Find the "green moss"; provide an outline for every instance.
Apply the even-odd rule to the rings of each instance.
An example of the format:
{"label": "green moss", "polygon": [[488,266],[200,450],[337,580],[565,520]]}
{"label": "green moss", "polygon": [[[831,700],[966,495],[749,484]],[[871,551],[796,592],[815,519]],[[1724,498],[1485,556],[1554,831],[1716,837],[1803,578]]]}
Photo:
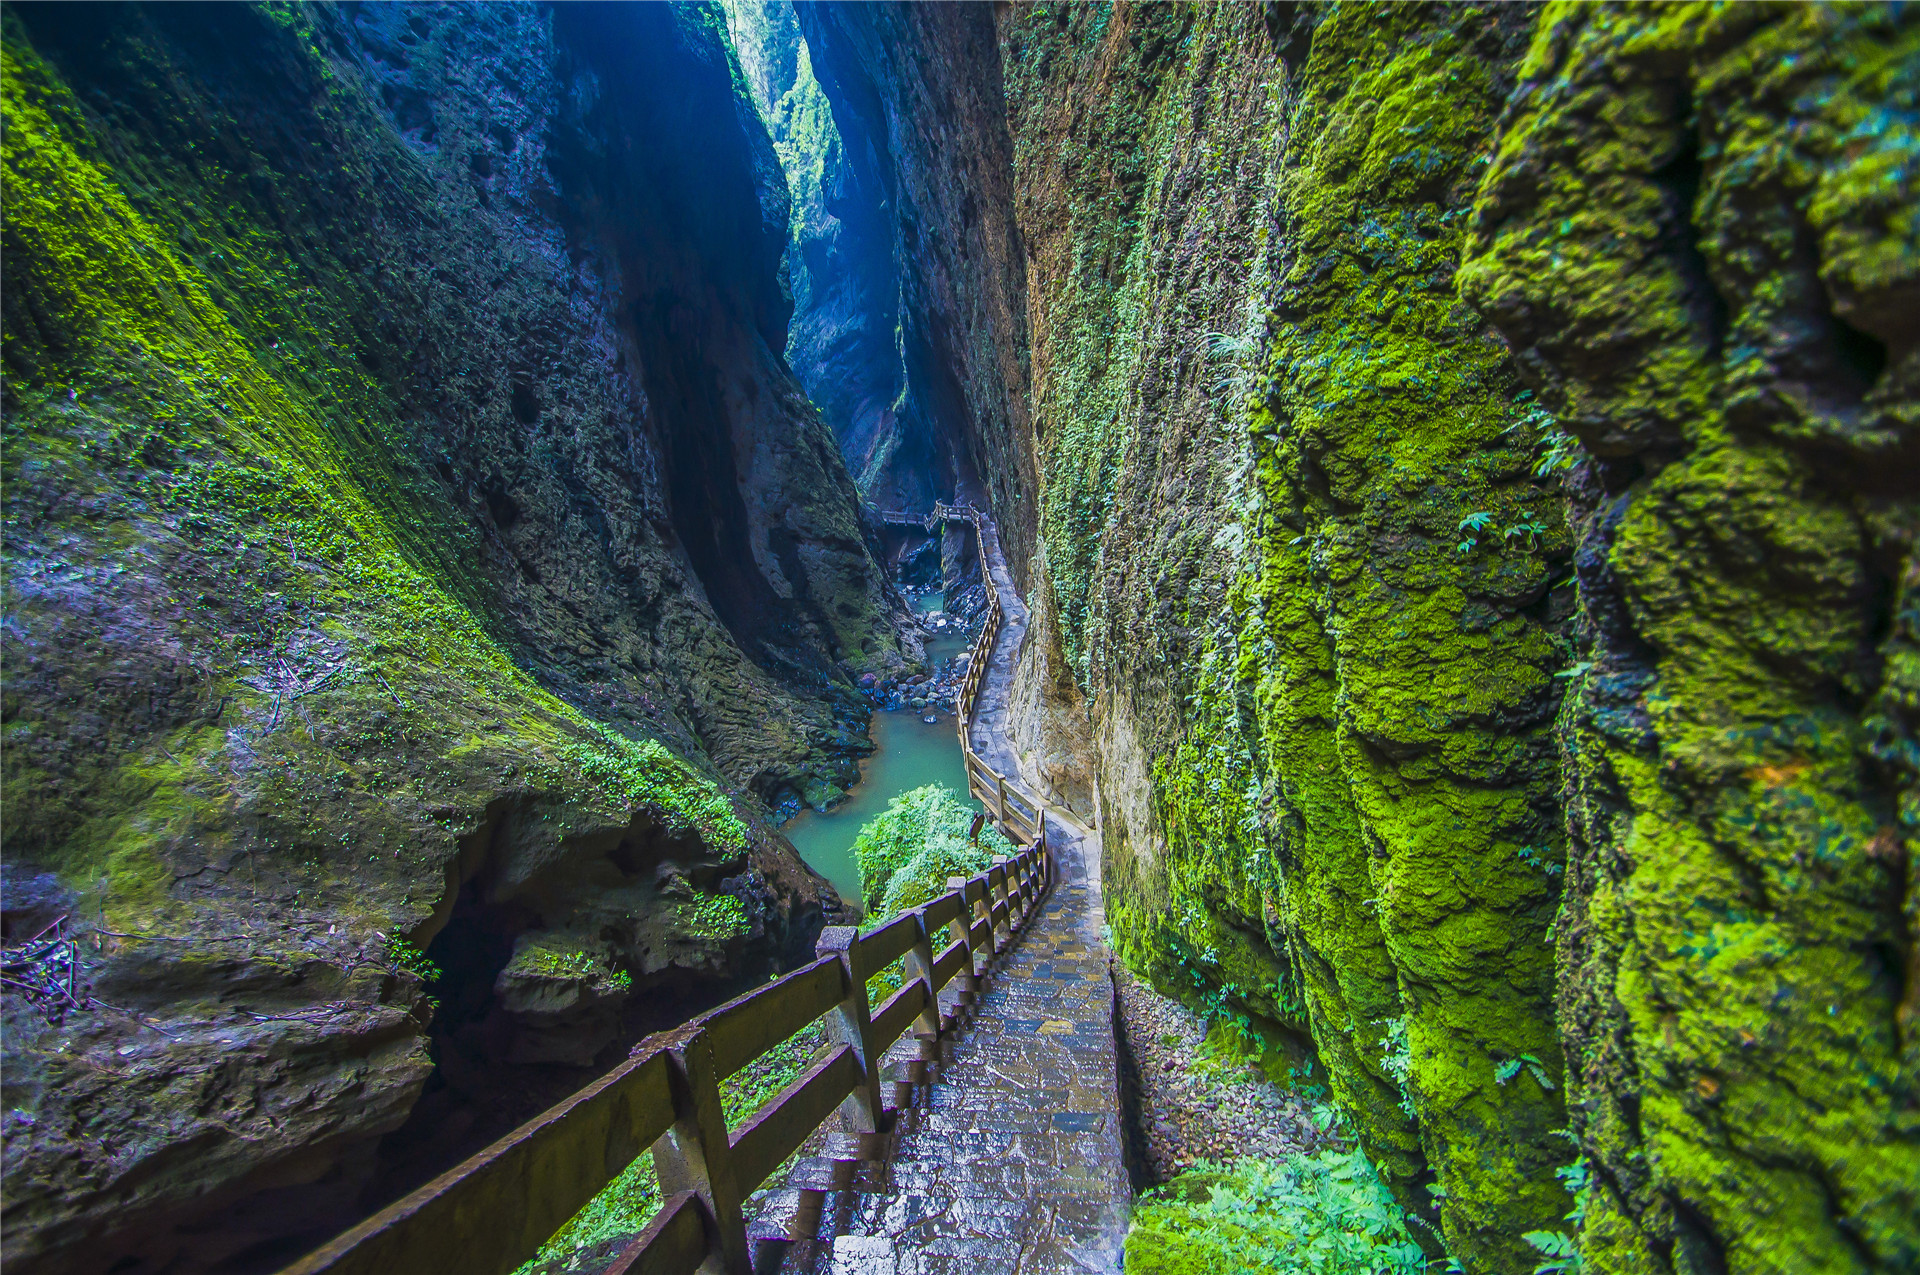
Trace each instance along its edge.
{"label": "green moss", "polygon": [[750,922],[743,903],[735,896],[722,894],[706,896],[692,902],[675,905],[674,916],[680,927],[689,934],[712,943],[726,943],[743,936],[750,931]]}
{"label": "green moss", "polygon": [[1885,900],[1914,894],[1893,861],[1915,844],[1913,823],[1895,816],[1915,784],[1901,605],[1866,600],[1912,570],[1913,492],[1869,497],[1863,475],[1912,439],[1920,370],[1887,316],[1915,279],[1913,83],[1920,22],[1887,6],[1567,6],[1543,10],[1517,102],[1480,189],[1461,287],[1525,357],[1553,411],[1607,469],[1591,471],[1574,504],[1583,535],[1585,652],[1560,728],[1572,833],[1562,937],[1561,1031],[1569,1046],[1572,1123],[1595,1174],[1577,1236],[1588,1270],[1862,1271],[1913,1266],[1920,1146],[1912,1117],[1913,1041],[1894,1038],[1912,999],[1888,981],[1880,952],[1904,923]]}
{"label": "green moss", "polygon": [[[1154,95],[1088,103],[1107,187],[1078,207],[1070,276],[1044,279],[1036,416],[1046,422],[1041,532],[1065,642],[1090,700],[1131,703],[1151,774],[1152,831],[1106,823],[1108,915],[1124,958],[1225,1021],[1270,1041],[1307,1033],[1363,1145],[1408,1211],[1437,1220],[1447,1246],[1470,1269],[1521,1269],[1535,1257],[1520,1235],[1558,1223],[1568,1204],[1552,1170],[1564,1157],[1549,929],[1561,881],[1539,865],[1563,859],[1551,726],[1571,651],[1557,628],[1572,602],[1551,418],[1522,387],[1506,354],[1454,290],[1471,204],[1529,11],[1331,4],[1315,9],[1309,56],[1269,98],[1265,154],[1203,132],[1195,102],[1229,92],[1261,100],[1242,74],[1244,32],[1231,8],[1133,19],[1128,42],[1096,50],[1080,16],[1055,32],[1031,16],[1019,25],[1018,66],[1074,64],[1088,77],[1156,42],[1180,53],[1141,78]],[[1211,235],[1261,165],[1274,220],[1247,267],[1252,300],[1246,332],[1201,333],[1198,304],[1158,296],[1178,244]],[[1159,434],[1185,400],[1147,401],[1134,345],[1170,325],[1197,349],[1179,377],[1206,376],[1241,455],[1244,487],[1200,473],[1192,452],[1224,452],[1181,419],[1181,459]],[[1175,472],[1229,507],[1196,536],[1168,488]],[[1555,1086],[1498,1082],[1499,1067],[1529,1054]],[[1112,562],[1121,533],[1153,568],[1129,573]],[[1225,553],[1242,567],[1218,594],[1203,587]],[[1162,705],[1147,687],[1169,670],[1176,687]],[[1118,841],[1164,835],[1165,851]],[[1062,144],[1041,129],[1025,145]]]}
{"label": "green moss", "polygon": [[[1525,608],[1552,586],[1569,543],[1552,491],[1531,472],[1544,424],[1526,405],[1503,353],[1456,304],[1450,278],[1464,240],[1466,196],[1504,88],[1471,12],[1332,6],[1321,19],[1299,88],[1281,191],[1295,239],[1277,289],[1293,317],[1275,325],[1267,357],[1276,392],[1249,423],[1269,504],[1240,649],[1262,653],[1254,683],[1283,877],[1277,908],[1303,968],[1306,1005],[1334,1090],[1410,1206],[1428,1207],[1414,1184],[1431,1173],[1447,1247],[1472,1269],[1517,1266],[1529,1253],[1518,1237],[1565,1212],[1549,1132],[1561,1122],[1558,1090],[1499,1085],[1499,1064],[1529,1053],[1557,1068],[1548,929],[1558,890],[1519,850],[1559,841],[1548,730],[1565,648]],[[1464,553],[1459,528],[1483,524]]]}
{"label": "green moss", "polygon": [[503,971],[506,975],[577,981],[597,985],[611,991],[624,991],[631,987],[631,977],[626,971],[610,969],[600,955],[566,946],[567,940],[563,935],[549,940],[536,940],[521,946]]}
{"label": "green moss", "polygon": [[[171,846],[222,844],[241,809],[258,810],[294,843],[281,869],[357,908],[391,909],[439,869],[387,849],[418,837],[405,810],[382,807],[374,792],[477,810],[503,780],[560,794],[618,823],[644,807],[727,848],[745,841],[728,799],[658,744],[611,733],[544,688],[504,647],[475,582],[475,535],[424,475],[389,388],[373,370],[386,364],[364,316],[387,311],[347,254],[301,253],[280,223],[286,213],[217,165],[228,141],[217,106],[164,125],[185,135],[140,156],[101,144],[102,131],[9,15],[4,46],[6,478],[13,520],[31,513],[21,495],[59,491],[69,512],[54,523],[75,571],[105,579],[131,567],[146,574],[148,607],[192,646],[205,697],[251,736],[247,749],[267,766],[227,767],[228,731],[190,730],[143,752],[86,758],[63,788],[34,781],[33,756],[58,744],[59,720],[8,722],[9,850],[43,860],[86,889],[103,885],[110,912],[129,928],[168,899]],[[425,201],[419,174],[360,91],[337,77],[299,9],[279,9],[265,55],[287,75],[321,85],[313,126],[335,157],[321,172],[280,173],[282,183],[398,192]],[[166,76],[166,53],[158,44],[137,54],[144,75]],[[390,894],[353,889],[370,877],[398,877]],[[353,825],[356,858],[340,843]]]}
{"label": "green moss", "polygon": [[736,849],[746,845],[746,830],[728,798],[655,740],[634,741],[598,726],[589,741],[571,746],[564,755],[579,779],[596,787],[602,800],[613,806],[650,807],[666,814],[676,830],[697,830],[711,846]]}

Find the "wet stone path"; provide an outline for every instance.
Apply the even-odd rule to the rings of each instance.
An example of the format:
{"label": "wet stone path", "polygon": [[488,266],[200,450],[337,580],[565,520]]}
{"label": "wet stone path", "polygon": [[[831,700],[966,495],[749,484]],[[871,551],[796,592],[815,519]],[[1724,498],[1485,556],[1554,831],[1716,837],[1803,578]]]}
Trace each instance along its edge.
{"label": "wet stone path", "polygon": [[[955,1023],[937,1046],[903,1040],[886,1058],[897,1104],[886,1135],[827,1134],[798,1165],[777,1209],[784,1233],[808,1238],[780,1245],[779,1269],[829,1275],[1102,1275],[1120,1272],[1130,1188],[1123,1157],[1113,982],[1104,941],[1097,836],[1088,830],[1049,819],[1048,838],[1060,876],[1023,933],[966,1005],[957,992],[942,993],[944,1015]],[[1005,774],[1017,774],[1005,729],[1007,700],[1028,613],[1011,585],[993,526],[985,523],[982,538],[1006,620],[981,692],[973,732],[974,749]]]}

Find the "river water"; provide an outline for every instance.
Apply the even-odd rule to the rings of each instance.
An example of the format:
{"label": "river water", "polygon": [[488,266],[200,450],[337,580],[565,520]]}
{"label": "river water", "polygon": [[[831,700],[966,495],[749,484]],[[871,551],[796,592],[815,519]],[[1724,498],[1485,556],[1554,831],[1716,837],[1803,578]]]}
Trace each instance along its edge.
{"label": "river water", "polygon": [[[965,800],[968,787],[953,714],[936,713],[936,724],[925,724],[922,711],[874,712],[869,729],[877,750],[861,762],[861,778],[845,800],[826,813],[804,810],[780,827],[808,864],[828,879],[849,903],[860,900],[859,877],[851,846],[860,828],[883,811],[894,796],[931,782],[944,785]],[[966,637],[957,635],[929,638],[924,646],[930,664],[936,668],[966,649]],[[915,610],[939,610],[939,594],[916,600]]]}

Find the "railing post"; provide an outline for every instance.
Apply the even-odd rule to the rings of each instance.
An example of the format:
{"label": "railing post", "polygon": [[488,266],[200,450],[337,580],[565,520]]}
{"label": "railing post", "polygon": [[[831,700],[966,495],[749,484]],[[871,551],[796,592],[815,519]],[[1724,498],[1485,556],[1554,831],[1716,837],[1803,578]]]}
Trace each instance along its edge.
{"label": "railing post", "polygon": [[975,947],[972,936],[972,911],[966,897],[967,877],[953,876],[947,880],[948,888],[961,894],[961,910],[947,929],[952,940],[966,943],[967,956],[963,971],[955,976],[961,1004],[969,1004],[975,999],[977,983]]}
{"label": "railing post", "polygon": [[926,988],[928,1004],[916,1022],[918,1032],[936,1040],[940,1032],[940,1016],[936,989],[934,985],[934,955],[931,936],[926,925],[924,908],[915,911],[915,942],[905,958],[905,970],[908,981],[918,977]]}
{"label": "railing post", "polygon": [[1004,826],[1007,820],[1006,790],[1004,777],[995,770],[994,775],[997,813],[998,821]]}
{"label": "railing post", "polygon": [[991,886],[987,875],[983,873],[971,879],[966,888],[969,917],[969,930],[968,939],[971,952],[978,961],[978,974],[983,979],[991,969],[996,953],[991,907]]}
{"label": "railing post", "polygon": [[[989,938],[996,956],[1010,943],[1012,934],[1012,916],[1011,901],[1007,891],[1006,857],[996,859],[996,866],[1000,868],[998,886],[995,885],[994,876],[990,868],[985,884],[987,914],[989,922]],[[1005,905],[1006,917],[1006,940],[1002,940],[998,923],[993,920],[993,910],[996,903]]]}
{"label": "railing post", "polygon": [[704,1028],[697,1027],[667,1044],[668,1074],[676,1123],[653,1147],[656,1172],[663,1197],[692,1190],[704,1204],[710,1228],[708,1266],[716,1263],[723,1275],[750,1275],[751,1263],[740,1194],[729,1160],[730,1143],[711,1045]]}
{"label": "railing post", "polygon": [[880,1086],[879,1060],[873,1047],[871,1013],[866,971],[860,950],[860,936],[857,927],[837,926],[824,928],[816,946],[816,956],[837,955],[849,980],[849,993],[826,1020],[833,1038],[851,1047],[861,1071],[860,1081],[841,1107],[843,1118],[850,1132],[880,1132],[885,1115]]}

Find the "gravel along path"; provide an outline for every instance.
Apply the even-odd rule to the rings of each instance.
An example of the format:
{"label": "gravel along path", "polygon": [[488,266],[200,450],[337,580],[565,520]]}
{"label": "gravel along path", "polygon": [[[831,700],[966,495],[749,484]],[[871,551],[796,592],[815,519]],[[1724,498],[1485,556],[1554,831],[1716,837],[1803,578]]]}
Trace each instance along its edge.
{"label": "gravel along path", "polygon": [[1200,1160],[1226,1162],[1251,1157],[1277,1159],[1338,1141],[1314,1127],[1307,1098],[1272,1083],[1250,1060],[1206,1043],[1208,1020],[1158,993],[1117,963],[1113,966],[1125,1043],[1122,1066],[1128,1071],[1130,1140],[1138,1189],[1166,1182]]}

